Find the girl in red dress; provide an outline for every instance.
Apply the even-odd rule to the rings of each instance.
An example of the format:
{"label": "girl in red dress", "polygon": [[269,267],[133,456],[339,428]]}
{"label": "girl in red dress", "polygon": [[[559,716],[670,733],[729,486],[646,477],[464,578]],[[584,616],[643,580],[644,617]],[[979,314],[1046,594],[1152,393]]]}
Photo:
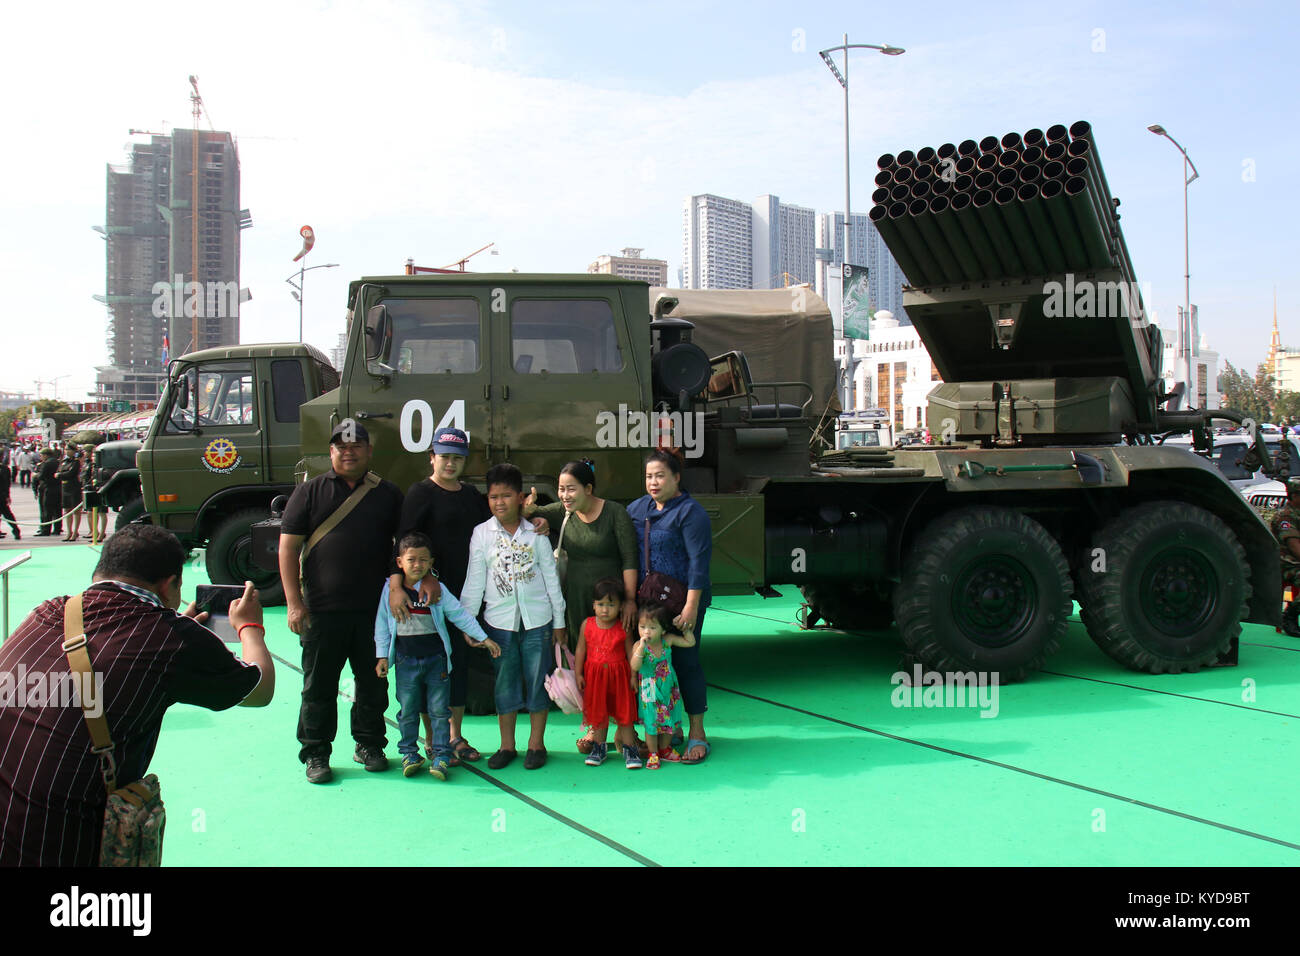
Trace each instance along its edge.
{"label": "girl in red dress", "polygon": [[[613,720],[619,729],[615,740],[635,740],[636,697],[629,661],[632,641],[620,619],[624,588],[622,581],[607,577],[595,583],[592,617],[588,617],[583,624],[576,651],[575,666],[578,684],[583,693],[584,721],[593,729],[595,742],[585,762],[590,766],[598,766],[606,760],[609,721]],[[624,743],[621,749],[627,769],[640,769],[643,765],[636,746]]]}

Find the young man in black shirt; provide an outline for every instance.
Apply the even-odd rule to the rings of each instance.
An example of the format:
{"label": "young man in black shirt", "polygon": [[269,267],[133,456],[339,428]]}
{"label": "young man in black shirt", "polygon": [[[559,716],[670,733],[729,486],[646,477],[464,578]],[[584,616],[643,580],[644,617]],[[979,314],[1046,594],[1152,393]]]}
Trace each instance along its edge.
{"label": "young man in black shirt", "polygon": [[[355,685],[355,701],[351,709],[351,732],[356,744],[353,759],[370,771],[386,771],[384,715],[388,705],[387,682],[375,673],[374,626],[379,594],[388,572],[403,496],[395,484],[367,473],[373,452],[366,428],[346,419],[333,430],[329,447],[332,470],[295,488],[282,518],[279,559],[291,630],[300,636],[304,677],[298,732],[300,754],[309,782],[322,783],[332,779],[329,758],[337,729],[339,677],[345,662],[350,664]],[[301,566],[302,588],[299,584],[300,555],[308,539],[357,489],[371,486],[341,521],[311,548]]]}

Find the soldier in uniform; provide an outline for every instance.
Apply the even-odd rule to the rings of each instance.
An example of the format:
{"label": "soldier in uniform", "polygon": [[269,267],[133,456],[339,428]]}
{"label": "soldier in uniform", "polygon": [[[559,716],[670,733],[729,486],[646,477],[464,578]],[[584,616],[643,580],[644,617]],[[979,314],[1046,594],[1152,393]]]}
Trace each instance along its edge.
{"label": "soldier in uniform", "polygon": [[1293,598],[1284,611],[1282,625],[1283,631],[1290,636],[1300,637],[1300,477],[1287,478],[1288,501],[1286,505],[1277,512],[1272,522],[1271,528],[1280,545],[1280,557],[1283,586],[1291,585]]}

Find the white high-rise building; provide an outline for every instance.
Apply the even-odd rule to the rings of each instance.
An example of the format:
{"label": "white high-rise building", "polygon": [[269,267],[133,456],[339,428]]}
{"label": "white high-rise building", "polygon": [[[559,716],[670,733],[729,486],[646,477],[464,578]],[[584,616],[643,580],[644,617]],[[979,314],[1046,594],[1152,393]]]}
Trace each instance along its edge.
{"label": "white high-rise building", "polygon": [[814,209],[781,203],[776,195],[759,196],[753,206],[753,247],[752,266],[753,288],[779,288],[804,282],[813,283],[815,277],[816,221],[817,215]]}
{"label": "white high-rise building", "polygon": [[[903,307],[902,288],[906,281],[905,276],[867,215],[854,214],[851,219],[848,263],[866,266],[869,271],[869,288],[872,312],[887,310],[904,326],[911,324]],[[814,288],[828,303],[839,328],[841,305],[839,267],[843,262],[844,230],[844,214],[837,213],[817,215],[816,226],[816,248],[822,252],[817,264]]]}
{"label": "white high-rise building", "polygon": [[752,259],[754,210],[750,204],[710,194],[690,196],[684,203],[683,289],[753,289]]}

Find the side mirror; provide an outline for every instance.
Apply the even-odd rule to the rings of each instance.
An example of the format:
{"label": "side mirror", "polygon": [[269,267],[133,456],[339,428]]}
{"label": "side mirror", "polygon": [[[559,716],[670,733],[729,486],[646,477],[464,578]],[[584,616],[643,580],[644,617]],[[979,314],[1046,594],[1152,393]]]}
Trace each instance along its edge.
{"label": "side mirror", "polygon": [[711,402],[746,396],[750,394],[752,384],[747,363],[741,352],[731,351],[715,358],[710,359],[710,375],[707,387],[707,400]]}
{"label": "side mirror", "polygon": [[379,361],[386,357],[391,340],[392,333],[391,318],[386,305],[374,305],[367,311],[365,332],[366,340],[365,348],[367,361]]}

